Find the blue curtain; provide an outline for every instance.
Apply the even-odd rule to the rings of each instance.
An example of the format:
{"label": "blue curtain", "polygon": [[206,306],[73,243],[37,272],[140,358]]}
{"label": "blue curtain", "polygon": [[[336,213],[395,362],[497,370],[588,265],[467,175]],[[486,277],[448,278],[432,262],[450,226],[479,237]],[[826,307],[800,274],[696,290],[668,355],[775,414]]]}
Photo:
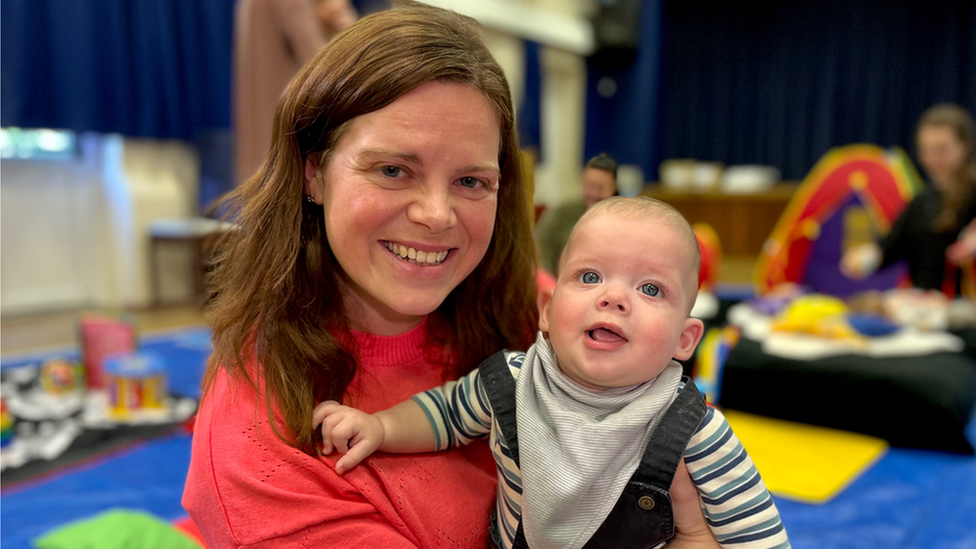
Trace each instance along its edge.
{"label": "blue curtain", "polygon": [[[587,95],[586,156],[605,150],[622,161],[642,165],[647,179],[656,180],[659,163],[665,158],[691,158],[720,161],[727,164],[758,163],[778,166],[786,179],[800,180],[829,148],[863,141],[884,146],[898,145],[913,151],[915,122],[924,109],[937,102],[954,101],[976,113],[976,4],[971,0],[937,2],[849,0],[810,2],[747,1],[718,3],[705,0],[646,0],[642,8],[640,45],[633,64],[613,71],[590,62]],[[605,76],[617,83],[615,94],[603,98],[597,89]]]}
{"label": "blue curtain", "polygon": [[666,28],[663,80],[662,158],[692,158],[723,161],[727,164],[758,163],[779,166],[785,179],[799,180],[830,147],[859,142],[901,146],[913,151],[915,123],[923,110],[937,102],[954,101],[976,113],[976,9],[972,0],[939,2],[846,0],[827,0],[820,2],[781,2],[715,3],[702,0],[667,1],[665,5]]}
{"label": "blue curtain", "polygon": [[660,106],[662,6],[659,0],[644,0],[640,9],[639,41],[632,62],[628,54],[621,54],[622,60],[615,60],[606,55],[594,55],[587,60],[586,124],[583,162],[602,152],[610,154],[618,163],[640,165],[646,176],[656,171],[660,156],[660,136],[657,130]]}
{"label": "blue curtain", "polygon": [[524,41],[525,68],[524,73],[524,96],[517,115],[517,125],[520,141],[520,146],[524,149],[534,149],[536,153],[536,161],[542,161],[541,107],[542,79],[540,56],[540,45],[532,41]]}
{"label": "blue curtain", "polygon": [[117,133],[137,137],[194,139],[213,130],[227,130],[230,126],[230,78],[234,0],[2,0],[0,26],[0,125]]}

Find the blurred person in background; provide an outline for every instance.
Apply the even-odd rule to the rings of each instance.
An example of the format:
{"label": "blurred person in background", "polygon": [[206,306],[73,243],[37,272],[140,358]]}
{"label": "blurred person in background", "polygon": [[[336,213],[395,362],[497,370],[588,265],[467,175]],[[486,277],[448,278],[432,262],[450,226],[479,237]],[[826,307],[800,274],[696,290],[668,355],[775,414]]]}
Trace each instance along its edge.
{"label": "blurred person in background", "polygon": [[331,38],[356,21],[358,15],[350,0],[238,0],[235,9],[235,37],[234,50],[233,115],[235,135],[235,182],[239,185],[256,173],[268,154],[272,139],[272,126],[276,107],[283,91],[302,66],[311,59]]}
{"label": "blurred person in background", "polygon": [[919,121],[916,138],[918,160],[930,184],[909,203],[894,224],[890,232],[877,243],[871,243],[852,248],[843,255],[840,266],[842,272],[852,278],[864,278],[878,270],[903,259],[907,261],[912,284],[917,288],[939,290],[951,297],[959,294],[961,281],[958,264],[976,254],[976,168],[974,160],[974,142],[976,138],[976,124],[971,114],[957,104],[942,103],[925,110]]}
{"label": "blurred person in background", "polygon": [[599,201],[617,194],[616,180],[617,174],[617,165],[613,158],[604,152],[588,160],[581,179],[583,195],[582,200],[570,202],[543,214],[536,230],[536,237],[541,268],[556,276],[560,256],[575,225],[587,210]]}

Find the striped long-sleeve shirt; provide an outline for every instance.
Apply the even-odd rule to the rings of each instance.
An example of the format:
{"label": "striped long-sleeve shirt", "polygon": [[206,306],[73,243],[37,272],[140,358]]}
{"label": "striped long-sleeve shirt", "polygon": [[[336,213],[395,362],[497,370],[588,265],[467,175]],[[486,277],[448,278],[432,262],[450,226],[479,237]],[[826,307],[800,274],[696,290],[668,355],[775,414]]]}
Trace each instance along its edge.
{"label": "striped long-sleeve shirt", "polygon": [[[716,538],[723,547],[739,549],[783,549],[791,547],[772,498],[753,463],[720,411],[710,407],[689,443],[684,458],[692,479],[698,489],[705,518]],[[506,549],[512,547],[521,515],[522,476],[501,435],[478,370],[474,370],[463,378],[414,396],[413,400],[419,404],[426,414],[434,431],[437,449],[442,450],[487,436],[496,462],[499,480],[496,501],[496,525]],[[504,355],[510,371],[516,380],[525,357],[524,353],[508,352]]]}

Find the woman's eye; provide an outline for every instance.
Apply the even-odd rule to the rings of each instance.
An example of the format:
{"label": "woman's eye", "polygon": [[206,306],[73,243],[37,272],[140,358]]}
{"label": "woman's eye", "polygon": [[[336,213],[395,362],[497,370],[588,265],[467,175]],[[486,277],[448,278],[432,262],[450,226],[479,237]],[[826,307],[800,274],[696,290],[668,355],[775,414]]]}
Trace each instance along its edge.
{"label": "woman's eye", "polygon": [[595,284],[601,281],[599,275],[593,272],[585,272],[580,276],[580,281],[586,284]]}
{"label": "woman's eye", "polygon": [[392,178],[398,177],[402,172],[401,168],[394,166],[384,166],[381,170],[384,176]]}
{"label": "woman's eye", "polygon": [[659,287],[651,283],[647,283],[641,286],[640,291],[646,295],[653,297],[657,297],[660,293]]}
{"label": "woman's eye", "polygon": [[476,188],[482,181],[474,177],[462,177],[459,181],[460,185],[467,188]]}

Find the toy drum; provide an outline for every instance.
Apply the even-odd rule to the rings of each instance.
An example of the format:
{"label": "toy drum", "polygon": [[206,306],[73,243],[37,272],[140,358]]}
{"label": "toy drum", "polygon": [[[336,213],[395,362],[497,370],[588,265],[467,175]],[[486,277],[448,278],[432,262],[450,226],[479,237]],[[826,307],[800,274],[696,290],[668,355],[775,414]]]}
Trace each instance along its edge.
{"label": "toy drum", "polygon": [[108,415],[118,418],[126,417],[135,412],[150,411],[160,411],[164,409],[167,392],[167,381],[165,365],[158,355],[141,352],[127,352],[106,357],[104,364],[104,381],[107,398]]}

